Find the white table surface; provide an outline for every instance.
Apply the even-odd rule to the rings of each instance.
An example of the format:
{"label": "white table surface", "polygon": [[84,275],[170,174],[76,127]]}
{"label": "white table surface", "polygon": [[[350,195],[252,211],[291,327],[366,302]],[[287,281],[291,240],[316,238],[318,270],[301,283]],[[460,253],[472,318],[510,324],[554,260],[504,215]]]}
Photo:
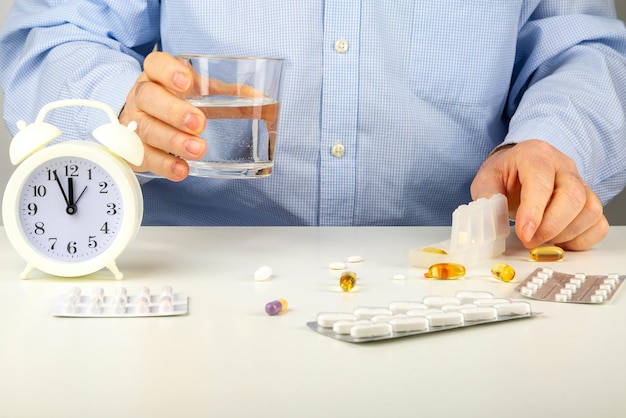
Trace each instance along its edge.
{"label": "white table surface", "polygon": [[[107,270],[83,278],[61,279],[34,272],[28,281],[17,278],[24,265],[0,230],[0,417],[526,417],[626,417],[626,290],[621,288],[609,304],[593,305],[531,301],[533,310],[544,313],[537,317],[367,344],[349,344],[316,333],[305,326],[321,311],[350,311],[357,306],[382,306],[393,300],[418,300],[427,295],[452,295],[459,290],[485,290],[499,297],[522,299],[514,290],[516,283],[502,283],[490,277],[491,260],[468,268],[467,277],[454,281],[424,280],[423,270],[408,266],[408,250],[449,238],[449,228],[164,228],[142,228],[136,240],[117,262],[126,279],[118,283]],[[157,292],[166,284],[189,295],[189,314],[175,317],[94,319],[52,317],[51,312],[55,299],[76,284],[87,293],[101,285],[108,294],[121,284],[133,295],[144,285]],[[626,227],[612,227],[608,238],[591,251],[566,254],[564,261],[542,264],[563,273],[626,274]],[[340,291],[336,273],[327,269],[330,262],[344,260],[351,255],[362,255],[364,262],[350,267],[358,273],[358,287],[349,293]],[[526,252],[512,235],[502,259],[516,268],[518,282],[540,265],[529,260]],[[287,298],[290,310],[272,318],[264,313],[264,304],[276,298]],[[262,264],[272,266],[275,275],[268,282],[255,282],[253,274]],[[394,274],[405,274],[405,281],[392,280]]]}

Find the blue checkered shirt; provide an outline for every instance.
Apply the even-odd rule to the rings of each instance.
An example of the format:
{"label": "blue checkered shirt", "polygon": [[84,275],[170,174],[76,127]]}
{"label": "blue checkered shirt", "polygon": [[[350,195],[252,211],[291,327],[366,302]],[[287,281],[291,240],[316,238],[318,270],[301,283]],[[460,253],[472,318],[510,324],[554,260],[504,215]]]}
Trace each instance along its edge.
{"label": "blue checkered shirt", "polygon": [[[144,224],[211,225],[450,225],[452,210],[470,200],[469,186],[481,163],[497,145],[539,137],[572,157],[584,178],[606,204],[626,184],[626,31],[610,2],[599,0],[324,0],[218,0],[17,0],[5,25],[0,44],[0,78],[5,94],[5,120],[14,133],[17,119],[33,120],[44,103],[65,98],[85,98],[104,101],[119,111],[142,68],[142,60],[157,44],[165,52],[277,57],[287,60],[274,172],[268,179],[228,180],[189,178],[179,184],[160,179],[144,183],[145,213]],[[87,136],[103,119],[88,108],[54,112],[48,120],[61,128],[66,138]],[[335,144],[344,145],[345,155],[337,157],[330,151]]]}

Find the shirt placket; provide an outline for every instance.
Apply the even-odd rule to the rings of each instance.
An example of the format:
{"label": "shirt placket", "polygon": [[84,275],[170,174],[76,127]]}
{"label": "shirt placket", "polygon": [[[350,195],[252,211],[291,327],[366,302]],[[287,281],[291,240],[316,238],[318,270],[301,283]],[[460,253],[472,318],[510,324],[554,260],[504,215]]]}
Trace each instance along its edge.
{"label": "shirt placket", "polygon": [[357,149],[358,79],[360,25],[360,1],[325,1],[324,13],[323,81],[322,94],[320,175],[320,196],[319,225],[351,225],[353,221]]}

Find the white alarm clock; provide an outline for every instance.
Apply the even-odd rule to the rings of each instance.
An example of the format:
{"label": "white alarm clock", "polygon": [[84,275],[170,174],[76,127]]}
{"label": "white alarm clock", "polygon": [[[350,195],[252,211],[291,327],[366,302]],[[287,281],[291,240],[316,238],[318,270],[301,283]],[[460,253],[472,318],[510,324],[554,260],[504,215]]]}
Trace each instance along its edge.
{"label": "white alarm clock", "polygon": [[[29,125],[22,121],[18,122],[19,131],[10,144],[10,160],[15,165],[20,164],[9,179],[4,195],[2,211],[5,230],[12,245],[28,264],[20,276],[23,280],[35,268],[52,275],[67,277],[83,276],[107,267],[118,280],[124,277],[115,264],[115,260],[134,238],[140,226],[143,214],[143,198],[138,180],[126,161],[139,166],[143,159],[143,144],[135,132],[136,123],[132,122],[127,126],[120,124],[113,110],[104,103],[88,100],[62,100],[43,106],[33,124]],[[101,144],[86,140],[72,140],[45,146],[62,134],[58,128],[43,121],[50,110],[68,106],[80,106],[100,109],[109,116],[111,122],[94,129],[93,136]]]}

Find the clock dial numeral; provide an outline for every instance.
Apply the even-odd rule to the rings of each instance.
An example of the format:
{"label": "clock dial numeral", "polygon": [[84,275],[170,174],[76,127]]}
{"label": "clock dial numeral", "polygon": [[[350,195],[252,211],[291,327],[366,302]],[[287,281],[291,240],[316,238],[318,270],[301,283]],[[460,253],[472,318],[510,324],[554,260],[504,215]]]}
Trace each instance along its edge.
{"label": "clock dial numeral", "polygon": [[68,177],[77,177],[78,175],[78,166],[74,164],[70,164],[72,165],[67,165],[64,167],[65,171],[65,176]]}
{"label": "clock dial numeral", "polygon": [[67,250],[68,254],[76,254],[77,250],[76,245],[78,244],[74,241],[70,241],[67,245]]}
{"label": "clock dial numeral", "polygon": [[30,216],[35,216],[37,213],[37,206],[36,204],[31,202],[27,204],[27,214]]}
{"label": "clock dial numeral", "polygon": [[110,215],[116,215],[117,213],[117,208],[116,204],[112,203],[108,203],[107,206],[109,209],[108,211],[107,209],[107,214]]}
{"label": "clock dial numeral", "polygon": [[30,187],[32,188],[33,192],[33,197],[45,197],[47,192],[46,187],[42,185],[36,186],[38,185],[31,185]]}
{"label": "clock dial numeral", "polygon": [[45,234],[44,223],[42,222],[36,222],[35,225],[34,233],[37,235],[41,235]]}

